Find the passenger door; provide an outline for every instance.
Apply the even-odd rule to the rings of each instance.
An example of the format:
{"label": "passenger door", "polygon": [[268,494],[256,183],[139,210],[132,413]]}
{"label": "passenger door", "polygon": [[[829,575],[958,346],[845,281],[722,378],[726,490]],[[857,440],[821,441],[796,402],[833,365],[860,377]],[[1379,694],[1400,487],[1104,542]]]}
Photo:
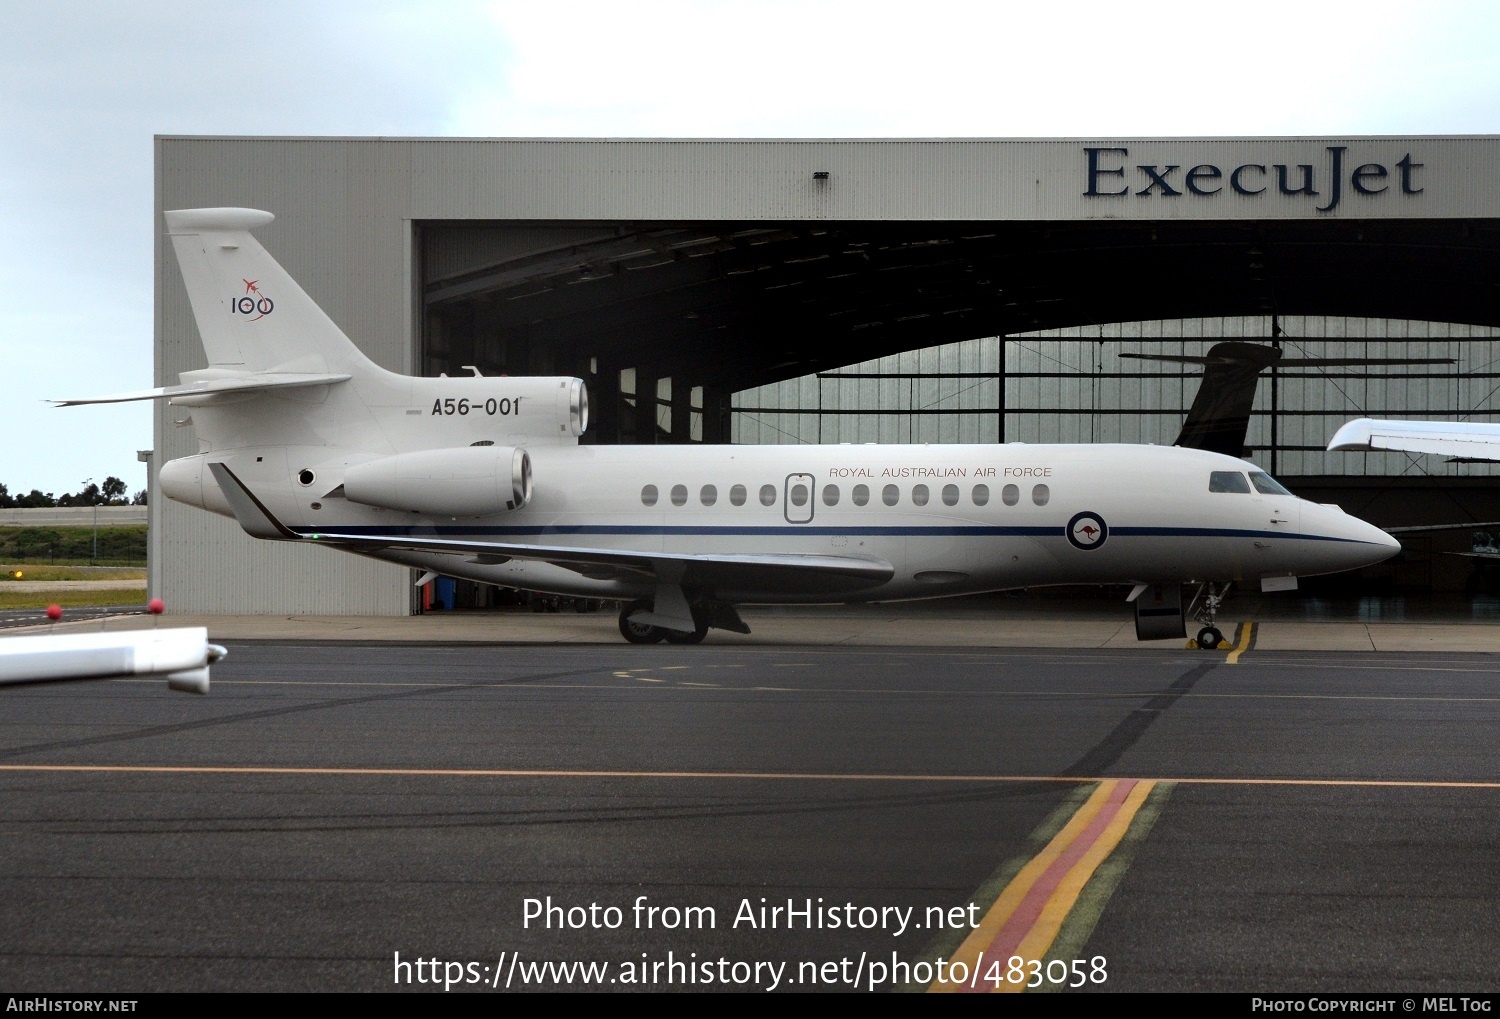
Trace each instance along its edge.
{"label": "passenger door", "polygon": [[807,523],[813,520],[815,485],[813,475],[800,473],[786,476],[784,488],[784,511],[787,522],[795,524]]}

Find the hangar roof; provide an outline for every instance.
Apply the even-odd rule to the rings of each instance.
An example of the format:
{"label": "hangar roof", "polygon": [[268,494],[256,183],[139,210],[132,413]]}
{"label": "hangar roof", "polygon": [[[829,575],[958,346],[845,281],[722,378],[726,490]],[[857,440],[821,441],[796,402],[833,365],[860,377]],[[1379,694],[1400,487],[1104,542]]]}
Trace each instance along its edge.
{"label": "hangar roof", "polygon": [[[921,346],[980,336],[1111,322],[1253,314],[1347,315],[1500,325],[1500,220],[1326,220],[1261,222],[1101,221],[1068,223],[950,222],[625,223],[579,228],[571,242],[424,279],[424,300],[439,316],[470,316],[480,329],[526,339],[532,349],[579,350],[619,365],[652,364],[660,375],[685,376],[701,384],[741,389]],[[482,252],[486,233],[499,243],[505,227],[446,224],[426,225],[423,245],[435,255],[449,245]]]}

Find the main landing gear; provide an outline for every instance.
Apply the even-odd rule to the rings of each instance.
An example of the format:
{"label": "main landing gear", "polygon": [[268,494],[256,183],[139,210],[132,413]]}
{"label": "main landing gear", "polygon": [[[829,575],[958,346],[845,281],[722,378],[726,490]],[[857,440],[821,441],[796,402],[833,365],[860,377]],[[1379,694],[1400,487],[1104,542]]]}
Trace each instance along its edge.
{"label": "main landing gear", "polygon": [[1205,650],[1216,650],[1224,640],[1222,633],[1215,625],[1216,614],[1227,596],[1231,583],[1219,585],[1209,581],[1200,586],[1191,604],[1189,612],[1194,619],[1204,625],[1197,635],[1196,642],[1198,648]]}
{"label": "main landing gear", "polygon": [[630,616],[637,611],[650,611],[651,603],[646,601],[637,601],[626,604],[621,610],[619,617],[619,629],[622,636],[629,642],[639,644],[648,644],[660,642],[665,638],[667,631],[651,624],[631,621]]}
{"label": "main landing gear", "polygon": [[650,644],[664,641],[674,644],[697,644],[703,641],[709,629],[709,623],[703,612],[695,607],[693,611],[694,630],[690,631],[680,631],[632,620],[631,616],[639,612],[652,612],[654,602],[642,599],[628,603],[621,610],[619,618],[620,633],[629,643]]}

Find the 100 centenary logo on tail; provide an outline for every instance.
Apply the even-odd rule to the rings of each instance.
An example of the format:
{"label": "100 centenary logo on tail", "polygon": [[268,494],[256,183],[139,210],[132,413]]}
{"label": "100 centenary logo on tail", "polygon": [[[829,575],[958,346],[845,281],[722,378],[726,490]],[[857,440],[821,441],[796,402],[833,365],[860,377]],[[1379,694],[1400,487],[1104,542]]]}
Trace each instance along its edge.
{"label": "100 centenary logo on tail", "polygon": [[1108,538],[1108,527],[1100,515],[1089,511],[1085,511],[1074,515],[1067,524],[1067,536],[1070,543],[1075,547],[1082,550],[1091,550],[1101,547]]}
{"label": "100 centenary logo on tail", "polygon": [[256,321],[269,315],[274,309],[274,301],[260,292],[257,280],[242,280],[246,288],[245,295],[231,300],[231,314],[254,316],[248,321]]}

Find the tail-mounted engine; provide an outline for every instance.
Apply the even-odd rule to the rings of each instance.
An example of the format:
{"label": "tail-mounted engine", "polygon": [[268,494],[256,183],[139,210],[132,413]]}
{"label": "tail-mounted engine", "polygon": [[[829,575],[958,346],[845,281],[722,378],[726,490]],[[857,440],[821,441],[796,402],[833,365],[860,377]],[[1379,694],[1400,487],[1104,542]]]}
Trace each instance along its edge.
{"label": "tail-mounted engine", "polygon": [[552,445],[574,443],[588,425],[587,389],[582,379],[563,377],[472,376],[414,379],[414,400],[428,420],[475,426],[478,434],[513,437],[525,436],[528,443]]}
{"label": "tail-mounted engine", "polygon": [[344,471],[343,494],[350,501],[383,508],[439,516],[481,516],[524,507],[532,496],[532,469],[529,454],[519,447],[483,446],[417,451],[390,456],[350,466]]}

